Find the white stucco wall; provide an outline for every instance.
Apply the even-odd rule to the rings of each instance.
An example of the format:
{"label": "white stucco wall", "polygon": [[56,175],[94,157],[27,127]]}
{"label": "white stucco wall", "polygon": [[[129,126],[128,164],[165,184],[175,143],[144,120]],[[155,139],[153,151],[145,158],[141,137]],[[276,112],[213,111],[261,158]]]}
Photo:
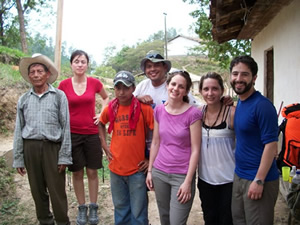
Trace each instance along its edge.
{"label": "white stucco wall", "polygon": [[263,93],[264,83],[264,52],[272,47],[274,52],[274,104],[278,112],[282,100],[283,102],[283,106],[300,101],[300,12],[299,14],[300,6],[300,0],[295,0],[280,11],[267,27],[264,28],[254,39],[252,43],[252,56],[258,64],[259,70],[256,85],[256,89]]}
{"label": "white stucco wall", "polygon": [[190,49],[200,45],[198,42],[184,38],[185,37],[179,37],[169,42],[168,43],[168,47],[167,45],[168,51],[168,56],[174,56],[183,55],[187,55],[189,50]]}

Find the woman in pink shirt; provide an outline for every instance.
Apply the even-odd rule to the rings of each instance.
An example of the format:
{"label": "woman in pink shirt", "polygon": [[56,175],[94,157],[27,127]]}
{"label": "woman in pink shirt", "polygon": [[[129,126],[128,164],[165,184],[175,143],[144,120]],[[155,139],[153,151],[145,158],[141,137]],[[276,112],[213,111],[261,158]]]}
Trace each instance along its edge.
{"label": "woman in pink shirt", "polygon": [[[84,51],[78,50],[72,53],[70,61],[73,74],[73,77],[61,81],[58,88],[64,91],[68,99],[70,115],[70,121],[72,145],[72,151],[73,165],[69,167],[69,170],[73,172],[73,184],[78,203],[79,202],[77,219],[76,224],[83,225],[88,222],[91,224],[97,224],[99,221],[97,213],[98,205],[97,206],[98,188],[98,175],[97,170],[103,167],[102,164],[102,151],[98,131],[99,115],[96,116],[95,110],[96,94],[99,94],[103,100],[102,103],[102,109],[108,104],[109,98],[100,80],[86,75],[88,69],[89,57]],[[84,174],[84,169],[85,167],[88,180],[90,204],[86,206],[85,199],[84,184],[83,180]],[[89,216],[87,216],[88,212],[89,207]]]}
{"label": "woman in pink shirt", "polygon": [[201,124],[202,114],[200,110],[189,104],[188,95],[192,82],[189,74],[185,71],[177,71],[170,74],[167,79],[168,101],[167,105],[160,105],[156,106],[154,113],[155,120],[153,137],[150,154],[149,164],[146,183],[150,190],[155,190],[156,198],[160,216],[160,221],[162,225],[167,224],[186,224],[193,201],[195,193],[195,174],[199,157],[201,141]]}

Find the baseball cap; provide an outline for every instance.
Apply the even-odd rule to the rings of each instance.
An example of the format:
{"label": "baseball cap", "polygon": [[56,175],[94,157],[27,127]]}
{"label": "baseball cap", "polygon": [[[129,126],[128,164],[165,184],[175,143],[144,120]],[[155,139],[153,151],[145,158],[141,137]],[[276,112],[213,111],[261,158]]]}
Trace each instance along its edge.
{"label": "baseball cap", "polygon": [[131,72],[125,71],[121,71],[117,73],[113,81],[114,82],[114,86],[118,84],[117,83],[121,82],[122,83],[126,86],[129,87],[133,85],[135,85],[135,79]]}

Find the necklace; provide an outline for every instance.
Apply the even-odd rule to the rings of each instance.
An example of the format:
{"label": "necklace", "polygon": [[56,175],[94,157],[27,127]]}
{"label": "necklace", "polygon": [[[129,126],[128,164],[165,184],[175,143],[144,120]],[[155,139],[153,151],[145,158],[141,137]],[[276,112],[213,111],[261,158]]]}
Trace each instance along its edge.
{"label": "necklace", "polygon": [[[204,123],[204,128],[207,132],[207,149],[209,145],[209,133],[212,127],[214,127],[216,124],[222,111],[223,105],[222,103],[221,106],[215,121],[214,122],[211,126],[209,126],[205,124]],[[205,123],[205,122],[207,111],[208,106],[206,106],[205,109],[204,114],[204,118],[203,122]]]}

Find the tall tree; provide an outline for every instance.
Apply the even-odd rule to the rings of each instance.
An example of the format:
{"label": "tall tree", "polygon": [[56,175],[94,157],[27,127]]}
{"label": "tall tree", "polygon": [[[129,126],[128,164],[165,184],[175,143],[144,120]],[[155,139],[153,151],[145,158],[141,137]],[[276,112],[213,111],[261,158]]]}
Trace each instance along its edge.
{"label": "tall tree", "polygon": [[26,37],[25,26],[24,17],[24,13],[26,9],[25,7],[23,11],[21,0],[16,0],[17,9],[19,21],[19,27],[21,42],[22,51],[25,53],[28,53],[28,50]]}
{"label": "tall tree", "polygon": [[6,22],[9,15],[9,12],[11,9],[15,4],[16,3],[11,0],[0,0],[0,6],[1,4],[0,13],[0,44],[6,46],[6,40],[4,36],[5,26],[5,20]]}
{"label": "tall tree", "polygon": [[3,44],[1,45],[11,48],[13,48],[21,50],[20,36],[19,33],[18,24],[18,20],[15,16],[12,21],[6,26],[5,27],[3,39]]}
{"label": "tall tree", "polygon": [[42,7],[43,8],[49,7],[49,2],[54,1],[52,0],[24,0],[22,5],[22,3],[21,0],[15,0],[16,2],[16,6],[18,14],[19,24],[19,28],[21,40],[22,51],[27,54],[28,50],[26,36],[26,22],[25,17],[24,15],[29,13],[29,12],[33,10],[39,12],[40,12]]}
{"label": "tall tree", "polygon": [[102,64],[107,64],[110,58],[113,57],[114,54],[116,50],[116,46],[109,46],[105,48],[103,55],[104,58]]}
{"label": "tall tree", "polygon": [[196,23],[195,31],[199,36],[202,41],[202,46],[194,50],[207,55],[211,59],[218,62],[222,68],[227,69],[229,65],[231,58],[238,55],[245,54],[249,54],[251,49],[251,40],[233,40],[220,44],[213,40],[212,31],[212,24],[208,17],[210,0],[183,0],[183,2],[189,2],[189,4],[199,4],[199,10],[192,11],[190,15],[195,18],[198,19]]}

